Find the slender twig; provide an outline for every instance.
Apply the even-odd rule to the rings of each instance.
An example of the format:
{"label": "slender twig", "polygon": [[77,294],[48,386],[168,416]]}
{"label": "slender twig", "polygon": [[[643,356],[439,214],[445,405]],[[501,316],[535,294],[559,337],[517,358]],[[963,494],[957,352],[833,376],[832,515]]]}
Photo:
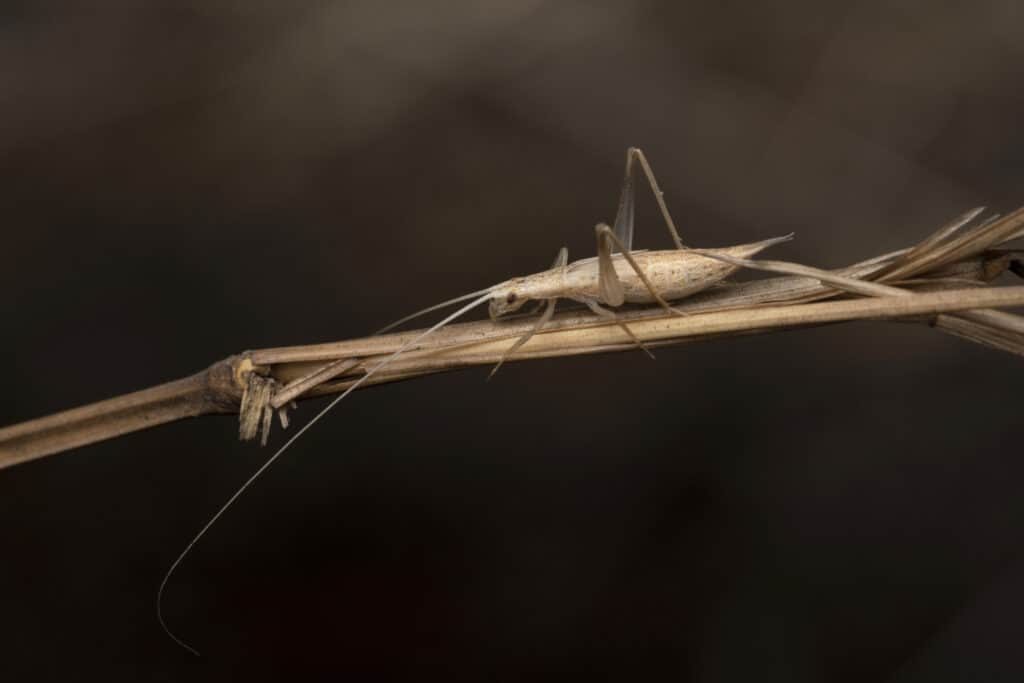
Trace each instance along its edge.
{"label": "slender twig", "polygon": [[210,414],[238,413],[242,394],[242,380],[235,374],[242,365],[240,357],[229,357],[192,376],[114,398],[0,429],[0,468],[133,432],[189,417]]}
{"label": "slender twig", "polygon": [[[636,340],[651,347],[866,319],[922,322],[959,337],[1024,356],[1024,317],[993,309],[1024,306],[1024,287],[989,287],[991,280],[1008,270],[1022,275],[1021,253],[995,248],[1024,233],[1024,209],[961,231],[979,212],[973,210],[944,227],[914,247],[893,252],[833,272],[777,261],[736,261],[736,265],[784,273],[782,277],[719,286],[673,305],[686,316],[669,315],[660,307],[623,309],[614,321],[578,309],[561,313],[508,359],[514,361],[636,349]],[[424,331],[418,330],[331,343],[256,350],[230,357],[191,377],[20,424],[0,429],[0,468],[187,417],[215,413],[240,413],[240,437],[250,439],[261,433],[265,442],[275,409],[286,424],[284,411],[293,400],[343,391]],[[420,341],[367,380],[364,385],[392,382],[459,368],[497,363],[520,336],[532,328],[535,320],[524,316],[504,322],[479,321],[451,325]],[[635,340],[622,331],[621,322],[627,322]]]}

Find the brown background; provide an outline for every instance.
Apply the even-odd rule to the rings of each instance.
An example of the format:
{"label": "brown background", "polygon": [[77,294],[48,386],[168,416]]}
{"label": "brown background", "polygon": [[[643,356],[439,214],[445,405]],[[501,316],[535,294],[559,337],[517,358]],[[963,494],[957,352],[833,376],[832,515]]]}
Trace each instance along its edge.
{"label": "brown background", "polygon": [[[18,680],[338,677],[490,680],[557,679],[578,672],[595,679],[854,681],[1018,680],[1024,672],[1017,640],[1024,597],[1020,360],[924,329],[878,322],[662,350],[654,363],[637,353],[509,365],[489,384],[478,369],[355,394],[313,430],[202,541],[169,586],[166,605],[171,624],[206,654],[197,661],[163,636],[154,619],[155,587],[184,543],[270,451],[235,443],[232,419],[210,418],[173,425],[0,472],[0,670]],[[575,259],[593,254],[593,223],[612,218],[626,146],[647,149],[687,242],[714,247],[797,231],[775,256],[832,267],[910,244],[978,203],[1004,212],[1024,203],[1024,13],[1019,2],[638,2],[616,3],[481,0],[332,3],[197,2],[6,2],[0,10],[0,310],[4,364],[0,413],[7,424],[184,375],[236,350],[360,336],[421,306],[546,266],[563,244]],[[638,247],[670,245],[646,193],[638,217]]]}

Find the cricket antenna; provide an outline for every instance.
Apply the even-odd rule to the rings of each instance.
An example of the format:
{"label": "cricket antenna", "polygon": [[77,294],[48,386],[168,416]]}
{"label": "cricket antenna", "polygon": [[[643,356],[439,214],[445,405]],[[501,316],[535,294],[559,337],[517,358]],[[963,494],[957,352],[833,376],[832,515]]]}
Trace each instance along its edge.
{"label": "cricket antenna", "polygon": [[407,322],[420,316],[483,294],[489,294],[495,287],[491,287],[486,289],[460,296],[434,305],[420,310],[398,320],[375,332],[373,336],[379,335],[387,332]]}
{"label": "cricket antenna", "polygon": [[[491,290],[487,289],[473,294],[486,293],[458,310],[407,342],[383,361],[369,370],[342,393],[334,399],[291,437],[247,479],[207,522],[185,547],[166,572],[158,589],[156,598],[157,618],[163,630],[173,641],[196,656],[201,655],[198,651],[172,632],[167,625],[163,615],[162,606],[163,593],[173,573],[196,544],[245,491],[311,427],[354,390],[379,371],[426,337],[489,299]],[[446,304],[464,300],[475,295],[471,294],[445,303]]]}

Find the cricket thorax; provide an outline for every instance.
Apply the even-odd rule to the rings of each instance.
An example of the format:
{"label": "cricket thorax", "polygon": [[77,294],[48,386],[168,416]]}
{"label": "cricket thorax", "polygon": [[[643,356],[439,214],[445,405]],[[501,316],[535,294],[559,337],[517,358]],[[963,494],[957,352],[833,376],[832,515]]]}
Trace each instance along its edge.
{"label": "cricket thorax", "polygon": [[494,287],[491,291],[491,296],[489,304],[489,313],[492,320],[520,309],[523,305],[530,301],[538,301],[565,296],[564,269],[554,269],[530,275],[511,279]]}

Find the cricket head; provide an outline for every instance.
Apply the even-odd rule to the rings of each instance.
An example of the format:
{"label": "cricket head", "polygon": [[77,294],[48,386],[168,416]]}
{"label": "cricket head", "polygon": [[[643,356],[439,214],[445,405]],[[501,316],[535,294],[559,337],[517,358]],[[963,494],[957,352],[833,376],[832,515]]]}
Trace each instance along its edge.
{"label": "cricket head", "polygon": [[502,316],[515,311],[522,307],[531,298],[524,295],[521,288],[517,286],[517,280],[512,280],[492,290],[489,305],[489,314],[492,321],[497,319]]}

